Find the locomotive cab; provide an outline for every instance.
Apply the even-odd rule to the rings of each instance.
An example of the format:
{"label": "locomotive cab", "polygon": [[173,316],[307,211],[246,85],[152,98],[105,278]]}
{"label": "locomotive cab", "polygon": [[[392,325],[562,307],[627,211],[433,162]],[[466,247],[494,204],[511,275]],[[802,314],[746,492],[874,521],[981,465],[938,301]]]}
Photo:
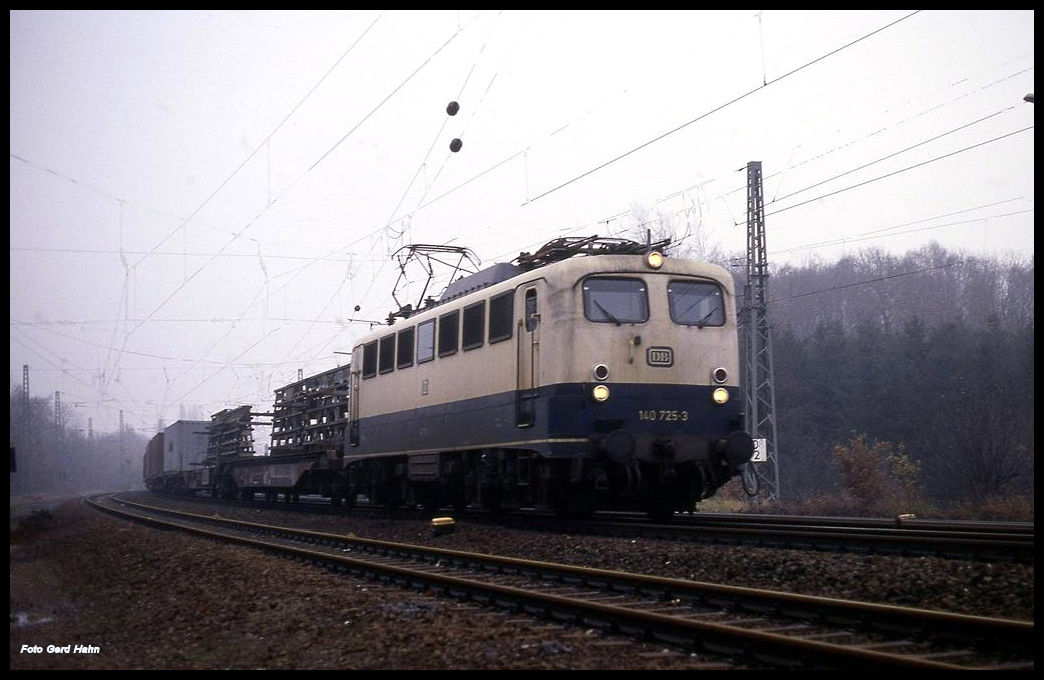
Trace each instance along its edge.
{"label": "locomotive cab", "polygon": [[694,508],[696,502],[711,495],[750,459],[754,445],[743,429],[738,383],[738,355],[732,278],[722,267],[631,250],[627,253],[563,258],[527,266],[500,265],[455,283],[440,300],[358,340],[353,350],[347,438],[344,451],[349,500],[358,492],[388,504],[421,503],[431,507],[477,505],[496,510],[524,506],[549,506],[564,514],[585,514],[597,507],[643,507],[656,517]]}
{"label": "locomotive cab", "polygon": [[571,270],[563,265],[559,290],[550,296],[552,303],[541,342],[543,362],[541,380],[547,399],[545,409],[549,438],[586,434],[588,443],[583,485],[593,486],[598,506],[645,506],[653,516],[667,516],[676,509],[692,509],[697,501],[711,495],[749,460],[754,447],[743,426],[738,380],[738,355],[732,282],[726,271],[714,265],[662,258],[654,253],[652,257],[633,255],[576,260]]}

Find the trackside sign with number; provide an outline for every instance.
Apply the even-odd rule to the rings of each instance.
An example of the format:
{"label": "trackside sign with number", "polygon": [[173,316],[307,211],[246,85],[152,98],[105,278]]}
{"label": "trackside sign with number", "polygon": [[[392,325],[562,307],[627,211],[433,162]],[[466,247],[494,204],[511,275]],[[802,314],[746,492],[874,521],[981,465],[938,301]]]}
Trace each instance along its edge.
{"label": "trackside sign with number", "polygon": [[754,446],[754,452],[750,462],[767,462],[767,439],[763,438],[753,440]]}

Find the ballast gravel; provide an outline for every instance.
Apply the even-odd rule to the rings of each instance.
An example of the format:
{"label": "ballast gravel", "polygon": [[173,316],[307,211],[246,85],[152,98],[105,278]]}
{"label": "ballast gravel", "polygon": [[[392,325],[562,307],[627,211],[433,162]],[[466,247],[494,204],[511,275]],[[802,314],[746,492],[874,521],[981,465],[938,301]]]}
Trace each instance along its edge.
{"label": "ballast gravel", "polygon": [[[74,498],[49,511],[11,520],[10,669],[633,669],[709,669],[730,666],[730,661],[499,610],[338,574],[250,549],[141,526],[98,513]],[[540,532],[461,522],[456,531],[435,537],[426,521],[315,515],[203,504],[203,500],[140,496],[152,502],[230,517],[342,534],[705,581],[1006,618],[1033,620],[1033,566],[925,558],[870,556]]]}

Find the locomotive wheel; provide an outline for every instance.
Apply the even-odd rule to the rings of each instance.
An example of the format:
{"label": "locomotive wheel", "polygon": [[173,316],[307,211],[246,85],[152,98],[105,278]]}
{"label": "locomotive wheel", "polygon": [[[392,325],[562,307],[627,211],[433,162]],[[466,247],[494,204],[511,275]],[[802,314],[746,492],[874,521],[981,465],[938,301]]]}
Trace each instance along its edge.
{"label": "locomotive wheel", "polygon": [[455,512],[460,513],[466,510],[469,504],[463,487],[458,489],[455,489],[452,498],[451,505]]}
{"label": "locomotive wheel", "polygon": [[454,511],[459,513],[464,511],[469,503],[466,479],[461,461],[451,461],[447,464],[442,486],[442,494]]}
{"label": "locomotive wheel", "polygon": [[572,484],[563,482],[558,484],[554,484],[551,489],[551,504],[554,511],[560,518],[579,519],[588,517],[594,512],[595,506],[593,490],[590,485]]}
{"label": "locomotive wheel", "polygon": [[378,502],[382,502],[387,508],[392,509],[400,507],[404,502],[404,495],[402,492],[400,480],[396,478],[392,478],[386,482],[381,494],[378,498]]}
{"label": "locomotive wheel", "polygon": [[417,501],[429,512],[436,512],[441,506],[440,488],[437,483],[427,482],[425,483],[416,483],[414,486],[414,495]]}
{"label": "locomotive wheel", "polygon": [[495,514],[500,514],[505,512],[503,505],[503,489],[498,485],[483,485],[481,489],[482,506],[488,511]]}
{"label": "locomotive wheel", "polygon": [[652,521],[664,523],[672,520],[674,513],[674,509],[669,501],[653,501],[647,508],[646,513]]}

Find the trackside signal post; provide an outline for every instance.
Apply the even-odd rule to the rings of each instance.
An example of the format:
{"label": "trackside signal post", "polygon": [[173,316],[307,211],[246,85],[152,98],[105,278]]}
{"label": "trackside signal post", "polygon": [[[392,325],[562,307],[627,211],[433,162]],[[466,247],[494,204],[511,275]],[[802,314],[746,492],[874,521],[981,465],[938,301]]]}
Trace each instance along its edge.
{"label": "trackside signal post", "polygon": [[746,276],[742,315],[744,350],[743,354],[744,376],[744,392],[746,403],[746,430],[753,439],[765,442],[756,453],[761,462],[748,463],[749,468],[743,477],[749,494],[756,487],[764,500],[777,500],[780,494],[774,390],[774,380],[771,335],[767,315],[767,291],[768,269],[766,250],[762,174],[762,163],[758,161],[747,163],[748,180],[747,243]]}

